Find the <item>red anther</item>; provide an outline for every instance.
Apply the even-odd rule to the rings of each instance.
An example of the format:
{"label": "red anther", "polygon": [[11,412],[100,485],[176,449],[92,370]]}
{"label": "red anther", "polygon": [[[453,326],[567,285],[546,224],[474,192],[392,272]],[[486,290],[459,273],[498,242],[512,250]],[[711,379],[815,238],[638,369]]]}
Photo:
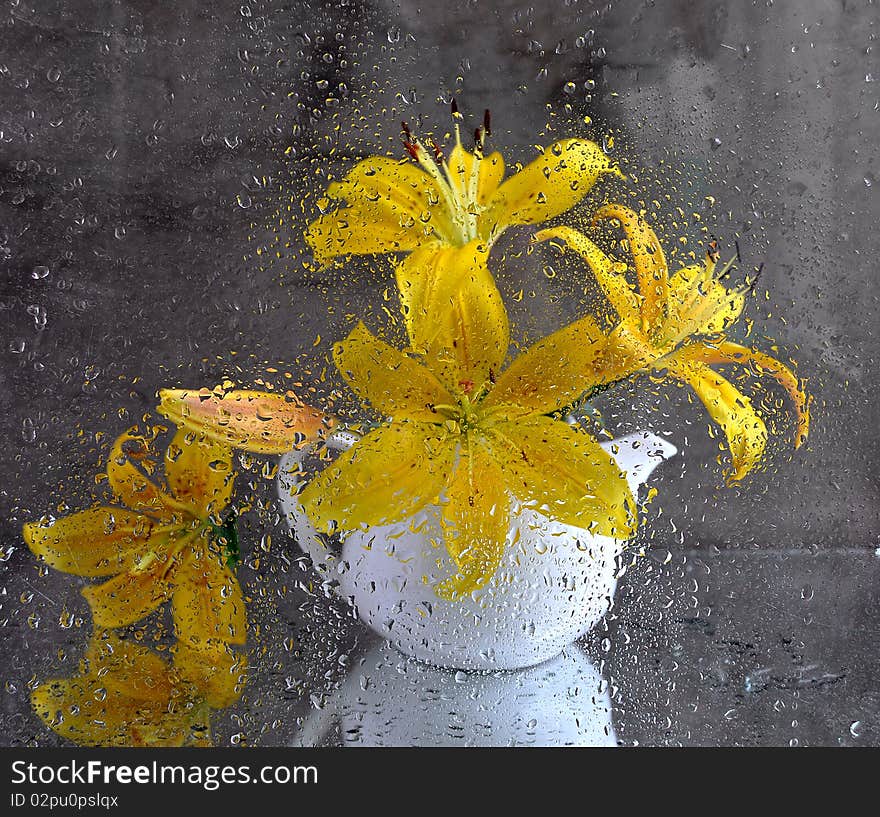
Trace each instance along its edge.
{"label": "red anther", "polygon": [[454,97],[451,101],[451,113],[454,118],[459,116],[459,111],[457,101]]}
{"label": "red anther", "polygon": [[483,127],[487,136],[491,136],[491,114],[489,109],[485,109],[483,123]]}
{"label": "red anther", "polygon": [[435,158],[437,162],[442,164],[445,160],[444,155],[437,143],[431,140],[430,144],[434,152]]}
{"label": "red anther", "polygon": [[475,385],[473,380],[467,379],[463,379],[465,380],[460,380],[458,385],[459,385],[467,396],[473,391]]}
{"label": "red anther", "polygon": [[717,247],[717,242],[714,238],[708,245],[707,255],[710,260],[716,263],[720,257]]}
{"label": "red anther", "polygon": [[474,130],[474,142],[477,147],[482,147],[483,136],[481,127]]}
{"label": "red anther", "polygon": [[410,141],[404,140],[403,144],[409,154],[414,160],[418,161],[418,145]]}
{"label": "red anther", "polygon": [[412,134],[410,129],[406,121],[401,121],[401,127],[403,132],[406,136],[409,141],[412,141]]}

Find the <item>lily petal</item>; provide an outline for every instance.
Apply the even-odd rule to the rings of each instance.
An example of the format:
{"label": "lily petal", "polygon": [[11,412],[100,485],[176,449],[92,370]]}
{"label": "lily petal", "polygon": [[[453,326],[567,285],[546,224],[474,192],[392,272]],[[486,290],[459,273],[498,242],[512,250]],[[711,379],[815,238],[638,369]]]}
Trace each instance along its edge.
{"label": "lily petal", "polygon": [[694,334],[709,335],[724,333],[740,316],[745,306],[744,292],[728,288],[711,274],[715,264],[687,267],[677,271],[670,280],[669,316],[663,334],[673,338],[684,338]]}
{"label": "lily petal", "polygon": [[120,638],[113,632],[91,637],[85,655],[89,668],[89,673],[101,679],[103,686],[135,700],[161,702],[167,703],[173,692],[173,685],[169,665],[156,653],[146,647]]}
{"label": "lily petal", "polygon": [[168,566],[167,560],[155,557],[145,563],[102,583],[89,586],[82,590],[82,594],[90,605],[95,626],[112,629],[128,626],[146,617],[171,597],[171,587],[165,576]]}
{"label": "lily petal", "polygon": [[34,711],[50,728],[63,737],[79,745],[124,747],[139,746],[183,746],[192,736],[194,713],[187,711],[182,701],[173,706],[167,700],[161,702],[130,698],[118,692],[107,690],[105,679],[91,675],[50,681],[38,686],[30,695]]}
{"label": "lily petal", "polygon": [[196,548],[174,573],[173,612],[176,632],[179,639],[196,639],[202,641],[216,639],[233,644],[245,644],[247,630],[244,596],[237,578],[212,548]]}
{"label": "lily petal", "polygon": [[127,432],[117,437],[108,459],[106,472],[112,490],[121,503],[132,510],[164,518],[170,515],[172,511],[168,504],[168,498],[135,463],[135,460],[145,461],[150,455],[150,447],[148,441],[143,436]]}
{"label": "lily petal", "polygon": [[518,356],[500,377],[484,402],[487,409],[497,405],[509,404],[527,414],[543,414],[552,412],[569,405],[602,380],[602,374],[596,370],[605,345],[606,337],[592,317],[586,316],[546,337]]}
{"label": "lily petal", "polygon": [[[504,176],[505,168],[503,157],[499,152],[494,152],[481,158],[479,166],[477,184],[477,202],[479,206],[485,207],[495,193]],[[467,151],[458,143],[451,152],[448,164],[449,174],[456,184],[459,194],[468,198],[475,154]]]}
{"label": "lily petal", "polygon": [[767,354],[729,341],[722,341],[717,344],[693,344],[683,348],[678,354],[681,358],[695,361],[709,365],[722,364],[753,364],[759,372],[766,371],[787,391],[794,403],[797,417],[797,429],[795,439],[795,448],[800,447],[807,438],[809,431],[811,397],[805,391],[799,379],[786,365]]}
{"label": "lily petal", "polygon": [[574,429],[565,423],[542,416],[538,416],[512,423],[500,423],[491,433],[488,442],[492,454],[502,469],[508,488],[520,500],[550,517],[566,524],[589,528],[592,532],[621,539],[629,537],[635,531],[636,507],[626,479],[613,460],[589,434]]}
{"label": "lily petal", "polygon": [[611,305],[622,321],[628,321],[640,315],[641,298],[633,291],[625,277],[626,265],[612,260],[592,240],[582,233],[569,227],[564,226],[540,231],[534,236],[534,240],[540,242],[551,240],[556,240],[578,253],[587,262]]}
{"label": "lily petal", "polygon": [[336,525],[343,531],[395,522],[405,519],[436,500],[446,483],[453,463],[454,446],[451,440],[443,438],[436,426],[411,422],[403,422],[379,427],[368,434],[313,478],[299,497],[315,527],[328,533]]}
{"label": "lily petal", "polygon": [[142,553],[145,545],[150,539],[154,521],[144,516],[122,509],[107,507],[98,507],[69,515],[46,525],[39,523],[24,524],[23,536],[31,551],[56,570],[80,576],[93,577],[113,575],[131,568],[138,554]]}
{"label": "lily petal", "polygon": [[230,503],[235,475],[232,469],[231,451],[227,446],[205,438],[201,438],[185,428],[178,430],[165,452],[165,473],[168,484],[175,498],[192,506],[195,515],[204,519],[213,514],[220,514]]}
{"label": "lily petal", "polygon": [[386,416],[428,422],[438,422],[438,416],[432,407],[437,404],[448,404],[453,401],[448,392],[425,366],[372,335],[363,324],[359,323],[344,340],[334,346],[333,355],[336,366],[356,394]]}
{"label": "lily petal", "polygon": [[212,391],[207,389],[196,390],[164,389],[160,391],[159,413],[175,423],[220,444],[261,454],[283,454],[317,438],[332,422],[315,409],[303,404],[291,391],[282,394],[243,390],[225,391],[219,388]]}
{"label": "lily petal", "polygon": [[498,371],[506,355],[509,344],[509,327],[506,309],[488,266],[488,248],[478,240],[462,247],[447,247],[413,253],[398,267],[397,278],[408,331],[413,348],[424,355],[428,367],[450,392],[460,395],[476,392]]}
{"label": "lily petal", "polygon": [[239,699],[247,679],[247,661],[245,656],[232,650],[225,642],[217,640],[206,642],[189,639],[179,640],[175,647],[174,667],[183,680],[190,684],[200,697],[212,707],[218,709],[227,707]]}
{"label": "lily petal", "polygon": [[669,287],[668,265],[660,242],[653,228],[631,209],[619,204],[609,204],[597,209],[592,223],[607,219],[614,219],[619,222],[629,242],[639,284],[639,292],[642,297],[641,304],[642,330],[648,334],[660,328],[668,313]]}
{"label": "lily petal", "polygon": [[501,560],[509,529],[510,509],[504,478],[497,464],[482,446],[474,445],[470,452],[462,455],[446,493],[446,502],[443,508],[446,547],[457,568],[457,574],[440,584],[436,592],[441,598],[452,599],[472,592],[484,586],[494,574]]}
{"label": "lily petal", "polygon": [[663,360],[672,376],[690,386],[704,405],[712,418],[722,429],[727,439],[731,457],[732,469],[728,476],[728,483],[740,481],[759,464],[763,456],[768,436],[766,426],[754,409],[750,400],[728,381],[704,364],[672,357]]}
{"label": "lily petal", "polygon": [[370,157],[356,164],[340,182],[330,185],[327,192],[330,198],[346,201],[349,206],[321,216],[310,224],[305,235],[318,263],[324,264],[340,255],[411,251],[434,236],[446,239],[449,234],[449,221],[440,205],[442,198],[432,178],[410,163],[383,157]]}
{"label": "lily petal", "polygon": [[510,177],[499,186],[480,219],[482,235],[494,235],[509,226],[541,223],[565,212],[578,203],[587,195],[599,177],[607,173],[619,173],[600,146],[590,141],[578,139],[565,139],[550,145],[541,156]]}

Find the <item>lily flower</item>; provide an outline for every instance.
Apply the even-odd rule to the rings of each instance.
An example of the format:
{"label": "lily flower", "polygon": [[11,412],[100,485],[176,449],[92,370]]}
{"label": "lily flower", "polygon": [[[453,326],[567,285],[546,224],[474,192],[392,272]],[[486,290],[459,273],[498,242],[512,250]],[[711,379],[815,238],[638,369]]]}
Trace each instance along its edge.
{"label": "lily flower", "polygon": [[241,587],[227,563],[234,554],[230,519],[221,518],[230,501],[234,476],[230,448],[209,440],[196,439],[192,432],[179,430],[164,454],[165,486],[161,486],[148,477],[152,470],[149,442],[131,431],[117,438],[107,465],[107,480],[120,505],[96,507],[55,520],[25,524],[24,537],[31,550],[53,568],[82,577],[113,577],[101,584],[91,584],[82,591],[90,605],[96,627],[119,628],[141,620],[171,598],[175,625],[179,637],[242,644],[246,637],[245,606]]}
{"label": "lily flower", "polygon": [[583,234],[566,226],[542,231],[535,236],[537,241],[557,240],[580,254],[589,264],[620,322],[610,334],[600,364],[605,382],[612,382],[640,372],[657,372],[690,386],[726,436],[732,463],[728,481],[739,481],[762,460],[768,435],[766,426],[748,398],[709,366],[721,364],[751,364],[759,374],[768,374],[787,390],[794,403],[797,416],[796,448],[806,439],[809,426],[809,400],[795,374],[783,363],[762,352],[727,340],[724,333],[740,317],[747,293],[754,285],[729,288],[724,282],[734,261],[718,270],[716,252],[711,248],[703,264],[681,269],[670,277],[665,254],[653,229],[633,211],[621,205],[606,205],[596,212],[593,223],[610,218],[620,223],[633,255],[639,290],[633,292],[621,270],[598,246]]}
{"label": "lily flower", "polygon": [[367,434],[311,480],[299,498],[319,531],[348,530],[402,521],[429,505],[441,505],[445,544],[457,572],[437,588],[438,596],[451,598],[482,588],[497,569],[508,534],[511,510],[517,505],[533,508],[554,519],[620,539],[630,537],[636,522],[635,504],[624,477],[613,460],[590,435],[548,415],[572,403],[584,390],[583,373],[599,356],[605,339],[593,320],[587,317],[540,341],[498,375],[508,347],[507,325],[483,320],[476,308],[460,326],[459,340],[452,348],[416,359],[376,338],[360,323],[334,350],[335,364],[354,392],[388,419]]}
{"label": "lily flower", "polygon": [[36,687],[31,694],[32,706],[39,717],[58,734],[80,745],[95,746],[163,746],[210,745],[210,709],[227,707],[241,695],[246,661],[220,641],[177,646],[173,664],[146,647],[123,640],[111,633],[91,638],[79,675],[72,678],[51,680]]}
{"label": "lily flower", "polygon": [[[303,505],[318,528],[349,530],[403,520],[427,506],[442,504],[445,544],[458,572],[438,587],[438,595],[449,598],[476,590],[487,582],[497,568],[507,537],[512,506],[530,507],[560,521],[624,540],[633,533],[637,510],[624,475],[592,436],[548,415],[571,405],[590,385],[583,372],[596,367],[606,339],[593,319],[587,316],[537,343],[499,375],[509,344],[507,315],[491,280],[468,268],[443,279],[425,301],[446,307],[422,315],[417,323],[426,350],[419,356],[404,353],[373,336],[361,323],[334,350],[334,362],[355,393],[388,418],[313,478],[301,494]],[[212,399],[200,416],[195,392],[164,390],[160,411],[205,434],[221,430],[246,450],[260,450],[260,429],[232,409],[234,397]]]}
{"label": "lily flower", "polygon": [[433,140],[420,140],[403,124],[404,147],[415,164],[377,155],[358,162],[341,180],[328,186],[327,197],[338,204],[312,222],[305,234],[317,262],[323,266],[339,256],[385,253],[410,253],[397,273],[406,283],[417,279],[419,273],[458,263],[452,260],[463,247],[467,256],[486,256],[495,240],[507,227],[545,222],[563,213],[581,201],[601,176],[610,173],[622,176],[599,145],[587,140],[571,138],[552,143],[538,158],[505,179],[505,162],[500,152],[484,153],[491,130],[488,110],[482,126],[476,130],[472,153],[462,146],[459,122],[462,118],[453,102],[456,142],[448,158]]}

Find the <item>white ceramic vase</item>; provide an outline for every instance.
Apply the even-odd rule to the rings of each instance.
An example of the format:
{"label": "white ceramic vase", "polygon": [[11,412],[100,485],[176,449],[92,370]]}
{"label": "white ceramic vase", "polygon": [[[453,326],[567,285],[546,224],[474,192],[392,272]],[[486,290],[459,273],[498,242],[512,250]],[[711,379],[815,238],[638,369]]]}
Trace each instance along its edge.
{"label": "white ceramic vase", "polygon": [[[446,550],[431,543],[443,541],[436,508],[429,508],[400,523],[345,533],[338,550],[313,527],[297,497],[304,453],[297,450],[282,457],[277,486],[282,508],[298,542],[326,581],[331,582],[339,596],[354,606],[361,620],[406,654],[439,667],[484,670],[507,670],[533,666],[556,656],[596,624],[607,611],[616,588],[617,561],[625,542],[554,521],[532,509],[516,508],[512,511],[508,539],[500,566],[488,584],[470,596],[450,602],[437,598],[433,587],[454,572]],[[626,475],[634,495],[659,463],[677,453],[673,445],[650,432],[639,432],[602,444]],[[344,433],[335,435],[328,444],[341,449],[356,443],[356,438]]]}

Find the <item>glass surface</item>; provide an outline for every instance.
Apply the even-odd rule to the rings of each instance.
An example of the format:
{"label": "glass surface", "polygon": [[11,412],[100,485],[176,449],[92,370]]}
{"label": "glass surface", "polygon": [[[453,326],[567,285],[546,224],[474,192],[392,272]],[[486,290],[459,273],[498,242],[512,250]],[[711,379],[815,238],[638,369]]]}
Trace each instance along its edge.
{"label": "glass surface", "polygon": [[[880,489],[878,483],[876,265],[880,208],[878,6],[869,0],[546,2],[274,2],[146,4],[60,0],[8,3],[0,13],[0,136],[4,157],[0,193],[2,483],[0,490],[1,742],[51,747],[65,742],[33,712],[29,695],[40,682],[75,675],[93,626],[80,579],[42,566],[21,539],[23,523],[83,510],[107,493],[100,476],[115,437],[151,413],[160,387],[212,387],[228,379],[245,388],[295,384],[305,399],[359,416],[327,357],[357,316],[376,325],[390,308],[391,259],[360,257],[331,270],[312,267],[302,231],[318,213],[326,183],[369,154],[404,156],[399,123],[441,135],[451,130],[450,99],[475,123],[491,108],[492,144],[512,163],[532,160],[536,146],[574,135],[600,142],[629,177],[609,183],[622,202],[648,213],[667,248],[701,252],[709,238],[759,279],[734,336],[796,365],[813,400],[809,440],[795,452],[792,415],[783,392],[763,389],[754,402],[774,417],[765,466],[734,487],[725,486],[723,440],[694,395],[641,380],[598,396],[593,406],[611,435],[651,429],[680,450],[650,478],[657,493],[624,557],[614,605],[595,629],[551,664],[509,675],[435,670],[405,658],[383,644],[321,580],[288,531],[275,499],[276,458],[239,453],[239,576],[247,601],[247,682],[239,700],[211,716],[216,745],[371,744],[877,745],[880,741]],[[493,251],[516,342],[528,344],[581,316],[592,304],[580,265],[546,245],[530,251],[534,226],[509,229]],[[588,207],[575,224],[589,228]]]}

